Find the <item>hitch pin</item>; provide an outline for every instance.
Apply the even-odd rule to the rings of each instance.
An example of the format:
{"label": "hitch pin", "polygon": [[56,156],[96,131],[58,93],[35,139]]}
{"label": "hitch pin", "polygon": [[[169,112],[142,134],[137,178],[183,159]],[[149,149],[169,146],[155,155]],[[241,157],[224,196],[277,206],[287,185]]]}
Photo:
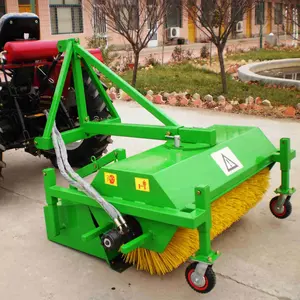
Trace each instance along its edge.
{"label": "hitch pin", "polygon": [[181,143],[180,136],[181,135],[173,135],[175,136],[166,135],[165,137],[170,139],[174,139],[174,145],[176,148],[180,148]]}

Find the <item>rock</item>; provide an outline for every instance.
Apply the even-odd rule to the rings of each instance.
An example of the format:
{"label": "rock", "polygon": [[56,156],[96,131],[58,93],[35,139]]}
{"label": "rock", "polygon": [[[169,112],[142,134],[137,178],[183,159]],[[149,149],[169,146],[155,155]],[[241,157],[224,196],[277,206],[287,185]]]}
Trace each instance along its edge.
{"label": "rock", "polygon": [[239,103],[240,102],[236,100],[232,100],[231,102],[230,100],[230,104],[234,106],[238,105]]}
{"label": "rock", "polygon": [[154,95],[153,98],[153,103],[158,104],[165,104],[165,100],[164,102],[162,95]]}
{"label": "rock", "polygon": [[246,65],[246,62],[247,61],[243,60],[239,63],[242,65]]}
{"label": "rock", "polygon": [[177,94],[175,91],[171,93],[170,96],[174,96],[174,98]]}
{"label": "rock", "polygon": [[254,103],[254,98],[251,96],[247,97],[245,100],[245,104],[249,105],[253,105]]}
{"label": "rock", "polygon": [[163,97],[167,98],[171,95],[169,93],[165,92],[163,93]]}
{"label": "rock", "polygon": [[256,105],[261,105],[262,103],[262,99],[260,97],[256,97],[255,102]]}
{"label": "rock", "polygon": [[227,103],[224,109],[225,112],[231,112],[233,110],[233,106],[232,105],[228,103],[228,105]]}
{"label": "rock", "polygon": [[300,110],[300,103],[299,103],[296,105],[296,109],[299,110]]}
{"label": "rock", "polygon": [[111,93],[116,93],[116,88],[115,87],[111,87],[110,90]]}
{"label": "rock", "polygon": [[290,106],[289,107],[288,106],[284,112],[284,115],[288,117],[295,117],[296,113],[296,109],[294,107]]}
{"label": "rock", "polygon": [[180,98],[179,102],[180,106],[184,106],[185,107],[189,105],[189,100],[184,96],[185,97],[180,97]]}
{"label": "rock", "polygon": [[125,93],[125,92],[121,90],[120,93],[120,99],[124,101],[130,101],[131,100],[130,96]]}
{"label": "rock", "polygon": [[174,96],[169,96],[168,99],[168,104],[172,106],[176,106],[178,101],[176,97]]}
{"label": "rock", "polygon": [[[200,95],[197,93],[195,93],[192,98],[195,100],[200,100]],[[300,103],[299,104],[300,106]]]}
{"label": "rock", "polygon": [[201,99],[199,98],[200,99],[193,100],[192,103],[191,103],[193,107],[198,107],[199,108],[203,106],[203,103]]}
{"label": "rock", "polygon": [[247,108],[247,104],[243,103],[239,105],[239,108],[242,110],[246,110]]}
{"label": "rock", "polygon": [[209,94],[205,96],[204,99],[206,102],[212,102],[213,100],[213,96]]}
{"label": "rock", "polygon": [[248,61],[249,64],[253,63],[253,61],[254,60],[250,59]]}
{"label": "rock", "polygon": [[271,102],[268,100],[263,100],[262,103],[262,105],[269,107],[272,107]]}
{"label": "rock", "polygon": [[218,105],[217,104],[213,99],[212,101],[208,101],[207,104],[207,108],[211,108],[209,109],[214,108]]}
{"label": "rock", "polygon": [[151,90],[148,90],[147,93],[147,95],[149,95],[153,96],[154,94],[155,93]]}
{"label": "rock", "polygon": [[254,104],[252,108],[254,110],[259,111],[263,110],[263,107],[259,105],[255,104]]}
{"label": "rock", "polygon": [[224,107],[225,107],[227,103],[225,97],[222,95],[221,94],[218,98],[218,105]]}
{"label": "rock", "polygon": [[152,102],[153,102],[153,96],[152,96],[148,94],[144,97],[147,99]]}
{"label": "rock", "polygon": [[117,93],[113,92],[109,92],[108,95],[112,101],[117,100]]}

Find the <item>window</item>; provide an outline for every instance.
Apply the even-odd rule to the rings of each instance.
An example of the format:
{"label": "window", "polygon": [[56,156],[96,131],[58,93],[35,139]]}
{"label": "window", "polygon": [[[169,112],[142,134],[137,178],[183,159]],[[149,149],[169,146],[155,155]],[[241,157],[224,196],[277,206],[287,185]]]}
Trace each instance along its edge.
{"label": "window", "polygon": [[207,25],[211,26],[214,19],[215,11],[215,1],[213,0],[207,0],[205,1],[201,1],[201,10],[202,14],[201,19],[201,23],[206,26]]}
{"label": "window", "polygon": [[182,27],[182,15],[183,11],[182,6],[182,1],[180,0],[169,0],[172,4],[169,6],[168,11],[166,17],[166,26],[167,28],[174,27]]}
{"label": "window", "polygon": [[231,10],[231,14],[232,18],[234,18],[236,22],[243,21],[243,8],[240,4],[239,6],[239,0],[232,0]]}
{"label": "window", "polygon": [[0,0],[0,17],[2,17],[6,12],[5,4],[5,0]]}
{"label": "window", "polygon": [[81,0],[49,0],[50,7],[50,11],[51,25],[52,34],[58,34],[79,33],[83,33],[83,24],[82,9]]}
{"label": "window", "polygon": [[264,1],[262,1],[258,3],[255,6],[255,24],[258,25],[263,25],[265,21],[265,11],[264,13],[265,8]]}
{"label": "window", "polygon": [[276,25],[280,25],[283,24],[283,4],[281,3],[276,3],[275,6],[275,18],[274,22]]}
{"label": "window", "polygon": [[106,19],[102,9],[101,8],[101,1],[97,0],[94,2],[93,17],[93,28],[94,34],[101,35],[106,35],[107,31],[106,24]]}
{"label": "window", "polygon": [[118,8],[118,12],[119,18],[118,22],[120,23],[116,24],[122,28],[125,28],[131,30],[137,30],[139,27],[139,9],[138,0],[134,0],[128,1],[128,0],[125,2],[126,6],[121,0]]}

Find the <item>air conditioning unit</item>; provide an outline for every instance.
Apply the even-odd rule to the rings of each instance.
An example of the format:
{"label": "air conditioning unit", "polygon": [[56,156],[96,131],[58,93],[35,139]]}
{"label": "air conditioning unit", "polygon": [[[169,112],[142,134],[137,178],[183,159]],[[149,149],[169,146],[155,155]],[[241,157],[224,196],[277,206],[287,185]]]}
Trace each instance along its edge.
{"label": "air conditioning unit", "polygon": [[236,32],[239,33],[243,32],[243,21],[239,21],[238,23],[237,21],[236,28]]}
{"label": "air conditioning unit", "polygon": [[169,39],[178,38],[180,37],[180,28],[178,27],[171,27],[167,29],[167,36]]}

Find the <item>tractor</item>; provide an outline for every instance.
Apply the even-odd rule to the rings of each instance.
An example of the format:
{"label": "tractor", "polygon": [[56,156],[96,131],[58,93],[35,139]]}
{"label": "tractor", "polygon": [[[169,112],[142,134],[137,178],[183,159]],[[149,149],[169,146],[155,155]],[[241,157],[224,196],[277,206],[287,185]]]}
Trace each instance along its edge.
{"label": "tractor", "polygon": [[[61,70],[64,55],[58,52],[57,41],[40,40],[40,21],[37,15],[30,13],[10,13],[4,15],[0,20],[0,72],[0,151],[0,175],[3,180],[2,170],[6,165],[3,161],[3,153],[8,150],[24,148],[25,151],[35,156],[43,156],[50,160],[53,166],[57,167],[56,155],[54,150],[38,150],[33,139],[43,134],[47,119],[45,113],[50,108],[57,80]],[[112,141],[110,136],[98,135],[93,137],[77,141],[66,145],[68,153],[69,162],[72,167],[81,167],[89,163],[92,157],[100,157],[107,152],[106,148]],[[56,119],[57,127],[61,132],[78,128],[78,117],[74,87],[72,67],[67,75]],[[103,100],[99,94],[87,72],[82,68],[82,73],[88,114],[91,120],[100,121],[109,117],[109,113]],[[90,53],[99,60],[103,61],[100,49],[90,49]],[[101,82],[105,88],[107,87]]]}

